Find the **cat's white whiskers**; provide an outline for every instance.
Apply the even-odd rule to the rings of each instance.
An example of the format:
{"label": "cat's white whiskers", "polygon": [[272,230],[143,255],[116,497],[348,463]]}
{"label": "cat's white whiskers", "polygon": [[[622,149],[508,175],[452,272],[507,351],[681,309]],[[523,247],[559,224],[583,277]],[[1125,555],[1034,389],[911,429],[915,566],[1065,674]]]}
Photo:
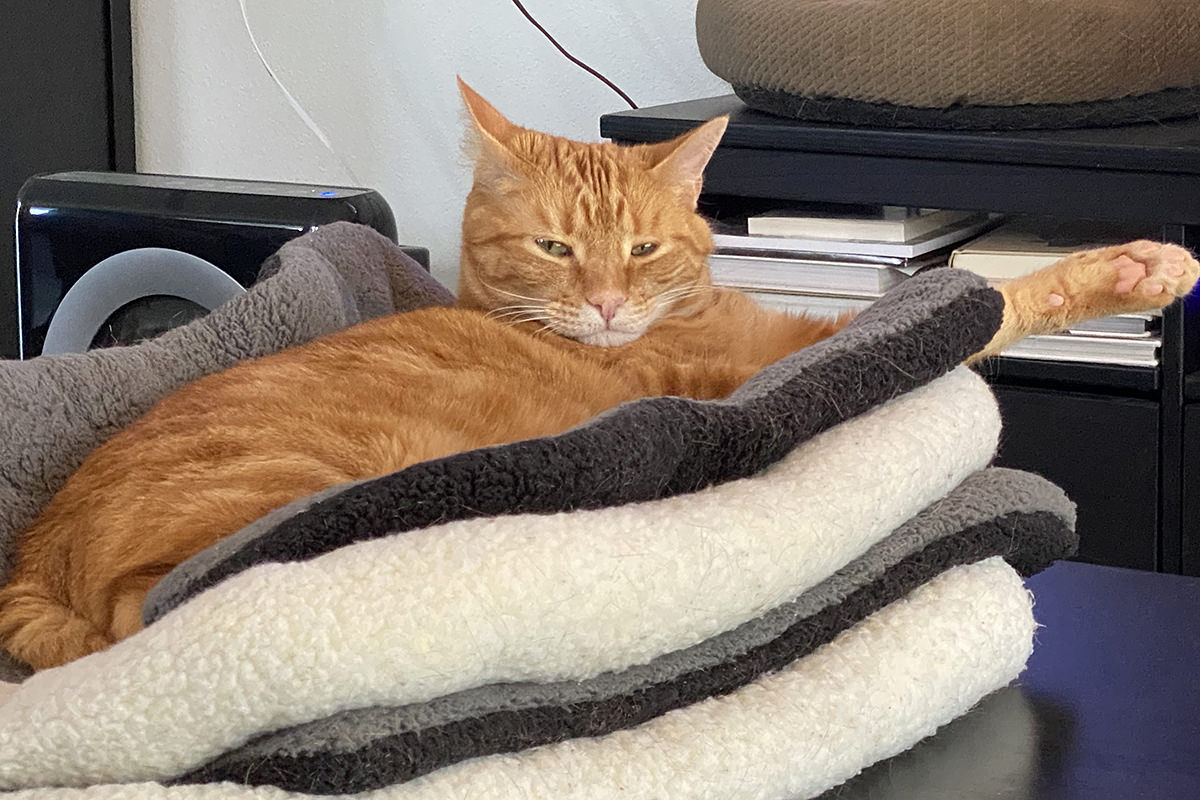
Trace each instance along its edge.
{"label": "cat's white whiskers", "polygon": [[655,304],[655,309],[664,311],[684,301],[694,297],[700,296],[703,292],[691,292],[689,293],[682,293],[666,298],[658,298]]}
{"label": "cat's white whiskers", "polygon": [[654,298],[661,304],[665,304],[690,297],[708,293],[714,290],[715,286],[698,284],[669,289],[659,294]]}
{"label": "cat's white whiskers", "polygon": [[550,319],[549,315],[529,315],[531,316],[517,317],[501,321],[505,324],[516,325],[531,322],[542,322]]}
{"label": "cat's white whiskers", "polygon": [[544,303],[548,302],[548,298],[540,298],[523,295],[503,289],[494,286],[481,279],[480,282],[486,287],[492,291],[518,299],[527,300],[539,303]]}
{"label": "cat's white whiskers", "polygon": [[520,308],[543,308],[547,307],[547,303],[527,303],[523,304],[512,304],[501,306],[497,306],[495,310],[502,310]]}
{"label": "cat's white whiskers", "polygon": [[666,290],[654,297],[655,306],[650,315],[650,322],[685,315],[682,310],[671,308],[681,301],[694,297],[708,294],[719,290],[710,284],[693,284]]}
{"label": "cat's white whiskers", "polygon": [[545,306],[507,306],[489,312],[486,316],[504,324],[515,325],[531,322],[539,322],[551,319],[553,315]]}
{"label": "cat's white whiskers", "polygon": [[498,319],[505,317],[532,313],[537,314],[546,314],[548,311],[545,306],[537,305],[513,305],[499,307],[490,311],[485,315],[487,318]]}

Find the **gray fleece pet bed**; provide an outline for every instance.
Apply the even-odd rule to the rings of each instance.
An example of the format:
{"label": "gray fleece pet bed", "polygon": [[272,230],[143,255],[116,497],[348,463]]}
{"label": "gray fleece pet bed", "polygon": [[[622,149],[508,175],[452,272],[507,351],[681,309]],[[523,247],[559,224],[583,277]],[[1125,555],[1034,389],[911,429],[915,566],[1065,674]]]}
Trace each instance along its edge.
{"label": "gray fleece pet bed", "polygon": [[990,469],[976,474],[851,563],[800,596],[728,632],[638,666],[580,681],[497,684],[456,693],[422,704],[355,709],[262,736],[172,781],[179,784],[229,781],[315,793],[358,793],[402,782],[469,758],[516,751],[573,738],[598,736],[638,725],[666,712],[730,692],[811,653],[857,623],[953,567],[1000,555],[1025,575],[1035,573],[1075,551],[1074,510],[1060,490],[1037,476],[1012,470]]}
{"label": "gray fleece pet bed", "polygon": [[[91,450],[148,410],[163,396],[198,378],[223,369],[239,361],[273,353],[380,315],[427,306],[453,304],[453,295],[389,240],[364,228],[338,222],[285,245],[263,265],[258,281],[249,291],[202,318],[137,346],[19,361],[0,361],[0,402],[8,412],[0,417],[0,585],[8,579],[17,538]],[[20,677],[28,672],[0,650],[0,680]]]}
{"label": "gray fleece pet bed", "polygon": [[[147,629],[103,653],[33,677],[0,710],[0,788],[89,785],[88,796],[142,796],[201,797],[204,781],[266,784],[297,792],[352,792],[377,788],[387,796],[512,796],[513,781],[530,782],[517,796],[560,796],[562,769],[586,776],[590,796],[623,796],[620,772],[649,749],[667,753],[663,732],[680,713],[730,733],[751,714],[794,707],[799,715],[819,696],[847,714],[867,709],[816,677],[761,706],[755,698],[779,690],[777,673],[800,676],[832,657],[862,664],[908,663],[924,677],[892,688],[918,694],[871,711],[887,735],[847,739],[838,763],[774,758],[766,730],[756,755],[785,770],[726,796],[783,796],[801,786],[820,792],[877,759],[904,749],[1017,674],[1033,636],[1027,597],[997,555],[1028,574],[1073,551],[1073,513],[1060,491],[1033,475],[984,469],[994,454],[1000,419],[985,385],[967,371],[946,372],[989,339],[999,321],[1000,297],[967,274],[944,271],[911,279],[835,337],[764,370],[726,402],[705,403],[665,397],[628,404],[563,435],[452,456],[299,502],[272,514],[175,570],[146,604]],[[186,379],[379,313],[450,298],[370,230],[336,224],[287,245],[252,292],[189,327],[137,348],[5,366],[70,385],[72,373],[105,364],[110,380],[63,417],[88,420],[66,436],[44,433],[41,466],[27,469],[29,443],[4,457],[5,476],[32,511],[9,513],[8,543],[89,449],[153,402],[153,398],[90,409],[135,373],[188,351],[191,373],[161,382],[160,395]],[[702,797],[676,761],[664,755],[640,781],[644,790]],[[282,335],[254,350],[236,341],[265,320]],[[33,407],[23,426],[54,429],[55,415]],[[710,739],[700,734],[681,748],[699,758]],[[797,747],[822,733],[790,730]],[[288,316],[300,301],[324,314]],[[261,796],[226,787],[225,796]]]}

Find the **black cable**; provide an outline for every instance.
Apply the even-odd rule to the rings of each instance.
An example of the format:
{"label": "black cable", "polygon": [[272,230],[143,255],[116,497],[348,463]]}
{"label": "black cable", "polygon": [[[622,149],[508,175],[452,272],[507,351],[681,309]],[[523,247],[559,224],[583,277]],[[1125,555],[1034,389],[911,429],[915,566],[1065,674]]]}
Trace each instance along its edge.
{"label": "black cable", "polygon": [[633,109],[639,108],[631,98],[610,80],[598,71],[571,54],[535,19],[519,0],[512,0],[513,3],[526,18],[531,23],[570,61],[600,80],[616,93]]}

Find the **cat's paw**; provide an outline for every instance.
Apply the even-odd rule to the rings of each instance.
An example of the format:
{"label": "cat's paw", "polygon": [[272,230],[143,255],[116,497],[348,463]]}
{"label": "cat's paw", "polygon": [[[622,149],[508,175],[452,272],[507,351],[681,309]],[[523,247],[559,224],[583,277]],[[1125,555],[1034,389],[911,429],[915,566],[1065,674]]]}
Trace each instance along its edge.
{"label": "cat's paw", "polygon": [[1051,291],[1047,299],[1051,308],[1066,305],[1087,306],[1095,314],[1145,311],[1163,308],[1191,291],[1200,276],[1200,264],[1184,247],[1145,240],[1072,254],[1054,266],[1059,269],[1064,291]]}
{"label": "cat's paw", "polygon": [[1118,278],[1113,291],[1118,294],[1152,298],[1158,307],[1165,306],[1175,299],[1187,295],[1195,285],[1200,274],[1200,265],[1189,251],[1177,245],[1142,240],[1119,246],[1119,253],[1113,262]]}

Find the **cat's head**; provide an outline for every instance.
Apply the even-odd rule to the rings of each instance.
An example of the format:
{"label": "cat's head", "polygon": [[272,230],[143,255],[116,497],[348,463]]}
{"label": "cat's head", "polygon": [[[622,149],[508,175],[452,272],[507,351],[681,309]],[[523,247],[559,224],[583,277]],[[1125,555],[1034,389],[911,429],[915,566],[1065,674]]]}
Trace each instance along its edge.
{"label": "cat's head", "polygon": [[702,174],[725,129],[727,118],[717,118],[674,140],[658,144],[624,147],[609,143],[582,143],[515,126],[460,80],[460,86],[477,138],[474,183],[464,210],[459,301],[464,306],[486,310],[502,321],[534,321],[559,334],[589,344],[611,346],[633,341],[665,314],[686,313],[690,299],[709,292],[710,282],[706,259],[713,246],[709,227],[696,212]]}

